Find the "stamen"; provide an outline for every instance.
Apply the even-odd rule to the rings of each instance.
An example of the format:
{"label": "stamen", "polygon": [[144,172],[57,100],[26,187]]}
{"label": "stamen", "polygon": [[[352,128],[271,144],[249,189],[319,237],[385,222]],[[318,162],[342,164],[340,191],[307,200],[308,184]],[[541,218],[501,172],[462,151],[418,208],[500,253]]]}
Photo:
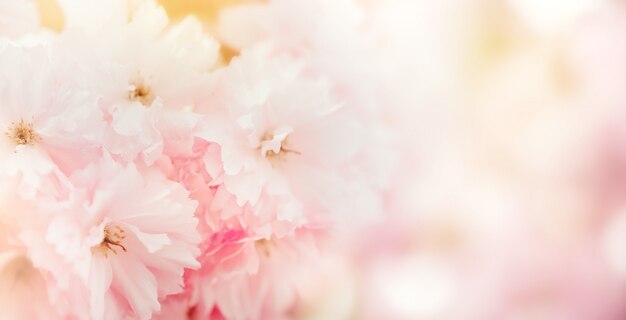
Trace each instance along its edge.
{"label": "stamen", "polygon": [[301,155],[301,152],[295,150],[289,149],[282,145],[278,153],[274,152],[273,150],[269,150],[266,154],[267,157],[272,157],[277,156],[281,153],[292,153],[297,155]]}
{"label": "stamen", "polygon": [[271,247],[274,243],[273,240],[269,239],[261,239],[255,241],[255,247],[258,251],[262,252],[265,257],[269,258],[271,254]]}
{"label": "stamen", "polygon": [[104,237],[102,241],[96,248],[104,253],[105,257],[108,257],[108,253],[111,252],[116,255],[117,253],[116,247],[121,248],[123,252],[127,252],[127,248],[122,244],[122,240],[126,238],[125,234],[125,230],[118,226],[105,226],[104,231]]}
{"label": "stamen", "polygon": [[[281,141],[280,149],[276,152],[273,150],[268,150],[262,155],[266,157],[272,161],[281,160],[285,160],[285,155],[290,154],[301,155],[301,152],[291,149],[287,147],[288,143],[287,138]],[[265,134],[262,139],[262,141],[269,141],[273,139],[273,136],[269,134]],[[258,150],[262,150],[262,146],[259,146]]]}
{"label": "stamen", "polygon": [[6,131],[5,135],[10,139],[17,145],[32,145],[37,142],[41,140],[41,137],[35,132],[33,124],[25,121],[22,119],[17,122],[12,122],[10,128]]}
{"label": "stamen", "polygon": [[152,93],[151,88],[145,84],[143,80],[140,79],[131,84],[129,92],[129,99],[132,101],[137,101],[141,103],[145,106],[150,106],[156,97]]}

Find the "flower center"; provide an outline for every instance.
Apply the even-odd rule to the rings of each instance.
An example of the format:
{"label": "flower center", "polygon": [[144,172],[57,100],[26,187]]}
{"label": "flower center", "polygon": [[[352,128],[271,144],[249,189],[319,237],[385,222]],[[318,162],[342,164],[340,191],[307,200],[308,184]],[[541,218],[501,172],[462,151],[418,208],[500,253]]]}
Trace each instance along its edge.
{"label": "flower center", "polygon": [[133,82],[129,87],[129,99],[132,101],[136,101],[141,103],[145,106],[150,106],[155,98],[149,86],[145,84],[143,80],[140,79]]}
{"label": "flower center", "polygon": [[274,241],[271,239],[259,239],[254,242],[255,247],[257,251],[262,253],[266,258],[269,258],[271,254],[271,248],[274,244]]}
{"label": "flower center", "polygon": [[116,249],[122,249],[123,252],[127,252],[126,247],[122,244],[122,240],[126,237],[124,234],[126,231],[119,226],[105,226],[104,231],[104,236],[102,241],[97,248],[102,251],[107,258],[110,251],[114,254],[118,254]]}
{"label": "flower center", "polygon": [[17,145],[31,145],[41,140],[41,137],[35,132],[33,124],[25,121],[22,118],[20,121],[11,123],[11,127],[6,132],[7,137]]}
{"label": "flower center", "polygon": [[274,150],[268,150],[265,155],[267,158],[274,159],[280,157],[282,153],[282,155],[289,153],[299,155],[301,155],[301,152],[287,148],[284,143],[283,143],[278,151],[279,152],[274,152]]}
{"label": "flower center", "polygon": [[273,134],[265,134],[262,138],[261,144],[259,148],[263,156],[267,158],[271,161],[281,160],[285,160],[285,155],[290,154],[301,155],[301,152],[288,148],[287,134],[271,135]]}

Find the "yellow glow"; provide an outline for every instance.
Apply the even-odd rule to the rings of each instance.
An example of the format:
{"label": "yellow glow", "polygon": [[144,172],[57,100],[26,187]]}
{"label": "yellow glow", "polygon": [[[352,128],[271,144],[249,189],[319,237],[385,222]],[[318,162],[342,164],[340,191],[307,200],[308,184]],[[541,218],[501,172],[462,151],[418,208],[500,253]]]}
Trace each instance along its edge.
{"label": "yellow glow", "polygon": [[191,14],[196,16],[205,21],[214,21],[217,17],[220,10],[228,6],[242,3],[259,2],[261,0],[184,0],[159,0],[158,2],[163,5],[172,19],[179,19]]}
{"label": "yellow glow", "polygon": [[[219,11],[228,6],[244,3],[259,2],[263,0],[171,0],[158,0],[159,3],[164,6],[170,18],[174,20],[183,18],[188,15],[193,15],[208,23],[216,21]],[[57,31],[62,31],[64,24],[63,14],[59,5],[56,0],[36,0],[41,16],[42,25],[50,29]]]}
{"label": "yellow glow", "polygon": [[56,31],[62,31],[64,24],[63,14],[61,9],[56,0],[37,0],[37,4],[39,9],[41,22],[43,26]]}

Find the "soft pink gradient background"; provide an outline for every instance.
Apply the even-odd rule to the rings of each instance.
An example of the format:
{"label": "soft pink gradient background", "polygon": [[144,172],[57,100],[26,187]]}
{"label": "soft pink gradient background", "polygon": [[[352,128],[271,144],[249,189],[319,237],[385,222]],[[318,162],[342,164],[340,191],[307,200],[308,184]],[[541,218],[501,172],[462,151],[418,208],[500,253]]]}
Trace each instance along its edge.
{"label": "soft pink gradient background", "polygon": [[399,135],[401,152],[399,170],[388,198],[387,217],[356,234],[350,248],[356,252],[351,260],[340,262],[311,304],[314,311],[308,319],[340,318],[379,319],[498,319],[565,320],[626,319],[626,131],[623,126],[626,119],[626,6],[618,1],[503,1],[481,0],[455,1],[362,1],[368,7],[369,26],[381,40],[381,77],[388,77],[393,106],[384,113]]}

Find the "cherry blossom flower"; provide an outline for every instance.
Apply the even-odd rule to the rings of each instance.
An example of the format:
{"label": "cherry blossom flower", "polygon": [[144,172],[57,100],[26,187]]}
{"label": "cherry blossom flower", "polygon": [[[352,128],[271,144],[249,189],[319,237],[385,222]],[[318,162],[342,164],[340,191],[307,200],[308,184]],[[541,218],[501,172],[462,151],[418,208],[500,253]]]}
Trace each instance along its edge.
{"label": "cherry blossom flower", "polygon": [[87,4],[83,2],[68,1],[65,6],[68,19],[68,26],[62,40],[69,47],[84,53],[83,62],[101,67],[84,79],[86,89],[101,96],[101,104],[108,124],[104,133],[103,142],[109,152],[122,157],[126,161],[133,161],[138,157],[150,165],[162,154],[165,143],[161,126],[173,122],[163,120],[171,116],[178,118],[183,124],[193,120],[193,116],[187,112],[197,104],[203,93],[208,73],[218,61],[218,44],[204,32],[201,23],[192,17],[171,25],[164,10],[151,1],[130,2],[126,1],[95,2]]}
{"label": "cherry blossom flower", "polygon": [[225,9],[219,16],[218,32],[225,45],[240,51],[250,49],[260,45],[266,46],[267,50],[277,55],[287,55],[299,61],[304,75],[315,77],[322,77],[327,81],[329,94],[336,101],[341,101],[342,107],[335,114],[350,119],[352,123],[367,129],[358,133],[360,140],[376,146],[357,148],[350,161],[351,170],[342,170],[345,179],[355,183],[350,187],[350,197],[359,199],[358,204],[367,201],[367,205],[346,208],[347,211],[358,211],[365,217],[374,218],[382,214],[382,191],[388,187],[390,174],[396,162],[395,135],[386,121],[391,106],[414,107],[401,105],[408,99],[399,99],[395,91],[403,83],[396,77],[386,81],[383,76],[390,73],[389,64],[380,52],[380,44],[375,37],[375,33],[366,28],[367,16],[363,6],[356,1],[348,0],[334,1],[274,0],[262,3],[242,4]]}
{"label": "cherry blossom flower", "polygon": [[0,79],[0,130],[3,134],[0,138],[0,149],[3,155],[0,159],[3,174],[14,175],[21,174],[22,178],[21,187],[22,191],[32,196],[37,190],[44,176],[59,172],[67,174],[83,167],[89,162],[98,158],[100,154],[100,142],[104,125],[97,103],[96,97],[79,88],[76,83],[66,79],[66,73],[74,71],[78,73],[76,66],[55,57],[49,48],[40,46],[29,48],[20,48],[10,44],[0,49],[0,68],[2,72]]}
{"label": "cherry blossom flower", "polygon": [[96,319],[132,316],[142,319],[149,319],[152,313],[160,309],[159,299],[183,291],[183,272],[185,268],[196,268],[200,265],[195,259],[199,252],[196,246],[199,240],[193,213],[195,209],[194,201],[188,199],[186,191],[177,184],[168,181],[157,171],[151,170],[143,171],[131,164],[127,166],[120,165],[107,156],[103,160],[69,176],[70,192],[68,199],[42,199],[37,202],[43,222],[34,222],[35,226],[23,230],[20,235],[35,266],[49,272],[54,278],[58,286],[68,292],[84,292],[90,317]]}
{"label": "cherry blossom flower", "polygon": [[[223,175],[217,178],[236,199],[239,206],[247,204],[253,206],[262,201],[261,196],[293,196],[296,200],[322,212],[341,206],[341,199],[347,192],[349,183],[341,180],[340,170],[364,143],[358,138],[363,129],[360,124],[338,113],[341,104],[333,100],[329,94],[327,84],[322,80],[309,79],[302,72],[302,65],[297,61],[285,56],[271,56],[263,47],[255,50],[245,52],[237,58],[220,74],[210,98],[211,108],[204,111],[207,115],[199,135],[206,140],[220,145]],[[290,215],[292,219],[300,219],[297,211],[283,211],[277,215]]]}
{"label": "cherry blossom flower", "polygon": [[188,291],[183,294],[169,297],[164,303],[167,307],[167,315],[176,317],[187,316],[191,319],[219,318],[234,319],[248,319],[271,318],[275,319],[287,317],[290,310],[299,297],[297,282],[298,270],[302,268],[307,261],[312,262],[317,253],[314,233],[309,230],[302,229],[287,237],[254,240],[248,237],[243,230],[225,230],[214,234],[207,242],[208,246],[204,249],[201,269],[187,273]]}

